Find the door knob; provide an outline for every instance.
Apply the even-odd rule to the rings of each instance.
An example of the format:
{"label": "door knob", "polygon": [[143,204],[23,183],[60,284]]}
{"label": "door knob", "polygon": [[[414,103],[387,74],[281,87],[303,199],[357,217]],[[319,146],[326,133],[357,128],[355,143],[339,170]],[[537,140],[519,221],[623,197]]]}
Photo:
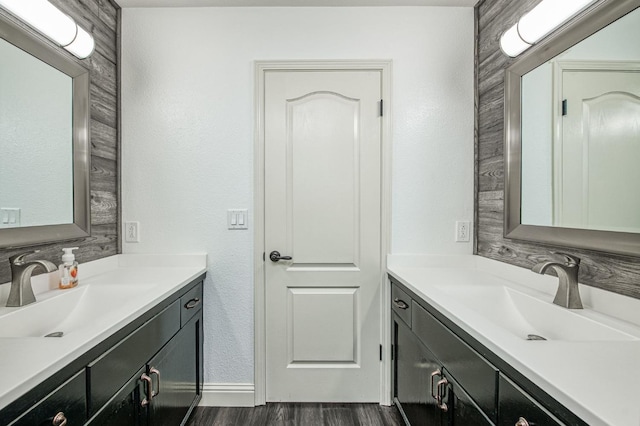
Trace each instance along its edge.
{"label": "door knob", "polygon": [[281,256],[279,252],[277,251],[272,251],[269,256],[270,260],[273,262],[277,262],[280,260],[292,260],[292,257],[290,256]]}

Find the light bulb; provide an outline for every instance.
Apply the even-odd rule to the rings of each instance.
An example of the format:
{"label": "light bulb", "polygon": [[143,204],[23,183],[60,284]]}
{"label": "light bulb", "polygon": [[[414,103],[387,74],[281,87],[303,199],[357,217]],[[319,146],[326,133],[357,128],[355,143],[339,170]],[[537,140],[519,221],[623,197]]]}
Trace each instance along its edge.
{"label": "light bulb", "polygon": [[507,55],[514,58],[529,48],[531,45],[522,40],[518,33],[517,24],[515,24],[501,36],[500,41],[500,46],[503,52]]}
{"label": "light bulb", "polygon": [[72,42],[76,36],[77,27],[73,19],[45,0],[0,0],[0,5],[50,39],[58,44],[63,46]]}
{"label": "light bulb", "polygon": [[522,40],[530,44],[534,44],[542,38],[557,28],[595,0],[544,0],[526,14],[522,16],[518,23],[517,29]]}
{"label": "light bulb", "polygon": [[82,59],[86,58],[92,54],[94,50],[95,44],[93,37],[89,33],[79,26],[77,26],[77,34],[74,40],[68,45],[63,47],[67,50],[79,58]]}

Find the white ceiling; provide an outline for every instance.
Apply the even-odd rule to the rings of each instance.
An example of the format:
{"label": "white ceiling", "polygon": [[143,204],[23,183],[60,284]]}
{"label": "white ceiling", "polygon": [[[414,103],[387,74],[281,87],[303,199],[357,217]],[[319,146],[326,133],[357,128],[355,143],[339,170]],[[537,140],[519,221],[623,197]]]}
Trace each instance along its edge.
{"label": "white ceiling", "polygon": [[122,8],[131,7],[240,7],[347,7],[386,6],[438,6],[461,7],[470,7],[475,5],[478,0],[115,0]]}

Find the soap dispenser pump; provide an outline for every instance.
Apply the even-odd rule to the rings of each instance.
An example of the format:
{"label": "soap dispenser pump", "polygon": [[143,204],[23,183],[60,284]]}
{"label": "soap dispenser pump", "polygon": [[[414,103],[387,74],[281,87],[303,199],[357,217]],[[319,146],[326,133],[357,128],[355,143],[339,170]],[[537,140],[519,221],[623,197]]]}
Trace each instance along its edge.
{"label": "soap dispenser pump", "polygon": [[60,278],[59,289],[67,289],[75,287],[78,285],[78,264],[75,260],[75,256],[72,251],[78,249],[78,247],[73,247],[71,248],[64,248],[62,249],[64,253],[62,257],[62,263],[59,267]]}

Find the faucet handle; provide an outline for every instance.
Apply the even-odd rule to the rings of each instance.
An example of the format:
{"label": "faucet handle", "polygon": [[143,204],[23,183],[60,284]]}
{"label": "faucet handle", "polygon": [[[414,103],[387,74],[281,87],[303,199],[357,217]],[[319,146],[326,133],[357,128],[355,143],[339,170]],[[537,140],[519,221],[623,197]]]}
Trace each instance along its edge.
{"label": "faucet handle", "polygon": [[580,264],[581,260],[579,257],[565,253],[552,251],[550,253],[556,257],[562,258],[562,259],[567,265],[568,266],[577,266]]}
{"label": "faucet handle", "polygon": [[21,264],[26,256],[40,252],[40,250],[34,250],[30,251],[17,254],[8,258],[11,265],[17,265]]}

